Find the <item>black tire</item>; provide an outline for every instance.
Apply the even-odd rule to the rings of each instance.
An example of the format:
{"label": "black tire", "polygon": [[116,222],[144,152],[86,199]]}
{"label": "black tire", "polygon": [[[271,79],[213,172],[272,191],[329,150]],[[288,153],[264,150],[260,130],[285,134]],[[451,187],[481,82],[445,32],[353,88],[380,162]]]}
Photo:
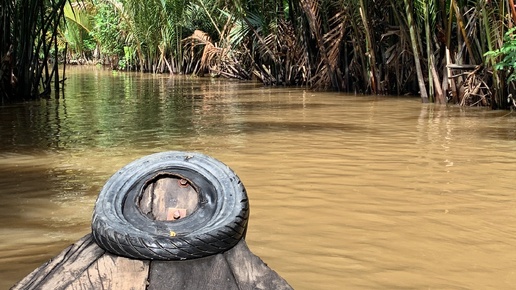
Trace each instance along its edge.
{"label": "black tire", "polygon": [[[98,245],[107,251],[117,255],[138,259],[153,260],[181,260],[199,258],[223,252],[233,247],[245,236],[249,214],[249,205],[246,190],[237,175],[227,166],[214,158],[198,153],[172,151],[150,155],[128,164],[112,176],[103,187],[96,202],[92,222],[93,236]],[[197,189],[199,196],[199,204],[197,209],[189,215],[176,221],[162,221],[151,219],[141,212],[137,204],[145,184],[158,174],[176,174],[189,180]]]}

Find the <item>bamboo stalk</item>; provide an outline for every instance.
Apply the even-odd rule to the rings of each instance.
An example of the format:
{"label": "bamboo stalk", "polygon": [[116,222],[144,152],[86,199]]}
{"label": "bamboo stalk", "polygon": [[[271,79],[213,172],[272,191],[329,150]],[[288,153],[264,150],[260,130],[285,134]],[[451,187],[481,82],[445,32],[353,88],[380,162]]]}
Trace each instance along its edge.
{"label": "bamboo stalk", "polygon": [[373,45],[373,41],[371,36],[369,27],[367,19],[365,13],[365,9],[364,0],[360,0],[360,4],[359,11],[364,27],[366,38],[366,45],[369,62],[370,74],[369,83],[371,87],[372,93],[375,94],[379,93],[379,86],[376,68],[376,57]]}
{"label": "bamboo stalk", "polygon": [[436,69],[435,66],[432,60],[432,62],[433,81],[435,86],[436,92],[436,99],[437,103],[441,104],[445,104],[446,102],[444,96],[443,91],[440,85],[441,83]]}
{"label": "bamboo stalk", "polygon": [[514,0],[508,0],[509,2],[510,9],[513,23],[516,23],[516,9],[515,5]]}
{"label": "bamboo stalk", "polygon": [[466,30],[463,17],[457,4],[456,5],[456,0],[451,0],[451,4],[455,13],[457,21],[458,27],[463,38],[463,40],[465,44],[470,57],[470,62],[476,62],[476,59],[471,46]]}
{"label": "bamboo stalk", "polygon": [[433,70],[433,57],[431,44],[432,44],[431,34],[430,29],[430,25],[428,3],[427,1],[423,1],[424,9],[424,14],[425,32],[426,41],[427,61],[427,70],[429,86],[429,98],[430,102],[433,102],[434,97],[434,93]]}
{"label": "bamboo stalk", "polygon": [[420,90],[421,98],[423,103],[428,103],[428,96],[421,67],[417,41],[415,24],[413,20],[412,13],[412,7],[410,0],[404,0],[405,4],[406,14],[410,35],[414,60],[416,68],[416,71],[418,79],[418,83]]}

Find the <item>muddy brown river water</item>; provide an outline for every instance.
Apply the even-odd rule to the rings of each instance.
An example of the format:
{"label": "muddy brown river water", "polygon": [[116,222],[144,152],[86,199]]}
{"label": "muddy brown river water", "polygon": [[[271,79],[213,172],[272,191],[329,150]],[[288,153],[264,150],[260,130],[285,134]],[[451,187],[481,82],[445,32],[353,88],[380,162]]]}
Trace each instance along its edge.
{"label": "muddy brown river water", "polygon": [[425,105],[413,97],[360,96],[306,91],[298,88],[265,88],[256,83],[162,75],[127,74],[95,69],[68,68],[65,100],[40,101],[0,107],[0,289],[7,289],[35,268],[90,231],[92,209],[99,190],[110,176],[127,163],[148,154],[170,150],[195,151],[210,155],[229,165],[241,178],[250,196],[251,216],[246,240],[251,250],[297,289],[513,289],[516,279],[516,115],[505,111]]}

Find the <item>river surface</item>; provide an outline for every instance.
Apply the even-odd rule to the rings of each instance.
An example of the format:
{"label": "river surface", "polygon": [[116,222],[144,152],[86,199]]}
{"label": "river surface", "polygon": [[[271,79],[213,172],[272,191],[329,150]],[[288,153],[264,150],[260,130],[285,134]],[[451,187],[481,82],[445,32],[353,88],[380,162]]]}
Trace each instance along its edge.
{"label": "river surface", "polygon": [[268,88],[256,83],[179,76],[121,73],[97,69],[68,68],[64,101],[46,100],[0,107],[0,289],[7,289],[34,269],[89,232],[93,206],[100,189],[110,176],[127,163],[151,153],[172,150],[195,151],[210,155],[227,164],[239,175],[250,195],[251,215],[246,240],[251,250],[297,289],[512,289],[516,283],[516,114],[505,111],[425,105],[413,97],[362,96],[307,91],[299,88]]}

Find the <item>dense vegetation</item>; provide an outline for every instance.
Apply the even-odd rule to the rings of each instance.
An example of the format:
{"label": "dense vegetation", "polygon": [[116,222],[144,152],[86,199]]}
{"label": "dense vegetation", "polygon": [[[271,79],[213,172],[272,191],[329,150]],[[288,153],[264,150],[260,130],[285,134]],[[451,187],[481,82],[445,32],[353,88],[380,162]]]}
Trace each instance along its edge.
{"label": "dense vegetation", "polygon": [[57,58],[59,30],[59,26],[63,18],[63,6],[67,0],[28,0],[24,1],[18,0],[0,0],[0,104],[15,99],[26,99],[50,95],[52,86],[56,87],[56,93],[59,94],[59,77],[56,61],[49,61]]}
{"label": "dense vegetation", "polygon": [[[5,18],[21,7],[21,0],[2,0],[10,5],[2,5],[2,37],[9,33],[12,40],[8,42],[2,41],[0,53],[4,59],[11,44],[44,39],[57,42],[59,55],[66,56],[66,61],[102,63],[117,69],[136,70],[157,73],[175,73],[220,76],[244,79],[256,78],[268,85],[306,86],[315,89],[378,94],[419,94],[423,102],[451,103],[508,108],[515,103],[512,98],[515,77],[516,41],[513,36],[516,19],[514,0],[296,0],[229,1],[221,0],[86,0],[63,3],[56,0],[30,0],[45,5],[45,11],[61,4],[65,21],[60,22],[57,40],[49,28],[26,40],[15,33],[17,17]],[[18,69],[11,70],[20,83],[19,71],[23,68],[33,73],[37,72],[36,66],[23,63],[17,54],[9,65]],[[50,53],[45,56],[33,49],[33,55],[39,55],[39,63],[47,63],[48,58],[56,58],[55,45],[45,44]],[[1,90],[9,86],[3,60]],[[43,20],[37,17],[35,27],[45,27]]]}

